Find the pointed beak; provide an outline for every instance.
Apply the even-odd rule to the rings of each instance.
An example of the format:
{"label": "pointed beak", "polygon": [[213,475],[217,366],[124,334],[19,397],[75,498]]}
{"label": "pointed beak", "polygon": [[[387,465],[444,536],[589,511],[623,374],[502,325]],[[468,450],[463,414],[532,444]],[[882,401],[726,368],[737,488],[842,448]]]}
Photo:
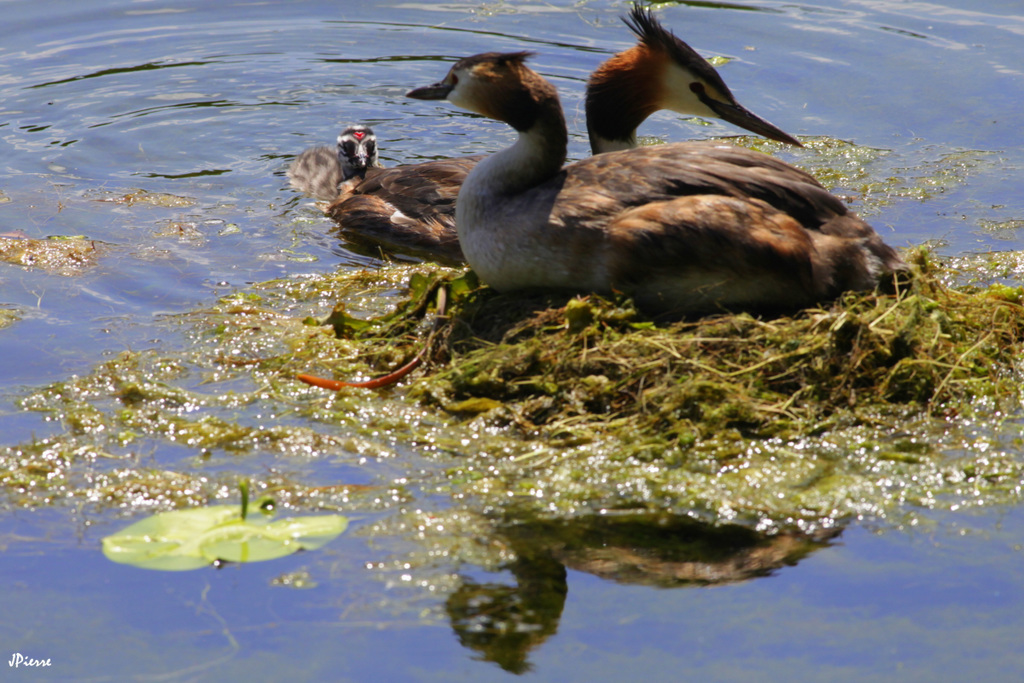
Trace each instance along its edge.
{"label": "pointed beak", "polygon": [[702,83],[696,82],[690,85],[690,89],[702,103],[723,120],[770,139],[802,147],[799,141],[772,124],[748,110],[737,102],[725,102],[709,95]]}
{"label": "pointed beak", "polygon": [[797,146],[802,146],[800,141],[737,103],[731,104],[722,102],[703,93],[697,93],[702,102],[723,120],[767,138]]}
{"label": "pointed beak", "polygon": [[410,91],[405,95],[408,97],[421,100],[444,100],[455,86],[439,82],[431,85],[419,87]]}

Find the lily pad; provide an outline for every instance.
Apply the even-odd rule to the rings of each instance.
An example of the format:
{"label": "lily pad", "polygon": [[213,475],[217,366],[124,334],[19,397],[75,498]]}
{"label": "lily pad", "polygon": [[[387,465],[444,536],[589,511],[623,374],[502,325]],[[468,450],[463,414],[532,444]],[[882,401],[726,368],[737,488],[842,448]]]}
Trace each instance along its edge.
{"label": "lily pad", "polygon": [[102,539],[104,555],[112,561],[148,569],[179,571],[201,568],[216,561],[255,562],[279,558],[300,550],[316,550],[344,532],[348,524],[347,518],[337,515],[313,516],[272,521],[268,517],[243,518],[241,506],[221,505],[159,513]]}

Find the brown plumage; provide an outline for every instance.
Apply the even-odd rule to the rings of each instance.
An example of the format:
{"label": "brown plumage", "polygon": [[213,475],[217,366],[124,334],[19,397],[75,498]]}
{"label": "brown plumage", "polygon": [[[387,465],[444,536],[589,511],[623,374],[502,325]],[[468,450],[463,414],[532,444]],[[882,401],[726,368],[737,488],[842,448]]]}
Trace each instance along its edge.
{"label": "brown plumage", "polygon": [[[638,45],[609,59],[595,71],[588,84],[587,119],[594,154],[636,146],[636,127],[658,109],[671,109],[685,114],[723,118],[740,126],[772,138],[798,144],[796,140],[739,105],[713,67],[687,45],[662,27],[648,10],[635,8],[624,20],[639,38]],[[349,183],[326,210],[346,236],[355,241],[448,262],[464,261],[455,226],[455,199],[466,175],[482,157],[468,157],[403,166],[385,170],[369,168],[363,183]],[[536,115],[528,111],[513,112],[499,99],[480,105],[503,111],[510,117]],[[564,151],[552,148],[551,153],[564,160]],[[329,155],[324,155],[325,163],[331,163]],[[482,71],[476,77],[486,79]]]}
{"label": "brown plumage", "polygon": [[463,108],[513,123],[520,136],[514,145],[480,162],[465,180],[457,202],[457,230],[467,260],[483,280],[499,290],[549,288],[606,293],[620,290],[632,294],[639,304],[656,312],[686,313],[728,308],[797,308],[830,298],[843,291],[869,289],[905,266],[899,256],[866,224],[808,174],[768,155],[719,143],[678,143],[602,154],[562,167],[567,140],[564,118],[554,87],[524,64],[526,53],[489,53],[459,60],[440,83],[408,93],[417,99],[446,99]]}
{"label": "brown plumage", "polygon": [[447,263],[463,263],[464,259],[455,228],[455,201],[462,183],[468,173],[483,156],[476,156],[433,161],[409,166],[400,166],[388,169],[368,169],[365,180],[339,196],[327,207],[327,213],[349,237],[357,241],[382,246],[387,249],[435,259]]}

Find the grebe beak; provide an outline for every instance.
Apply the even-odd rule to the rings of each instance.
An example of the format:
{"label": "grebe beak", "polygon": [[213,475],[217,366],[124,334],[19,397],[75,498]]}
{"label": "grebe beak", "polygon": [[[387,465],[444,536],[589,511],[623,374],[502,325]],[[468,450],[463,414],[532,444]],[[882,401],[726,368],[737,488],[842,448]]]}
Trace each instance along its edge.
{"label": "grebe beak", "polygon": [[767,138],[797,146],[803,146],[800,141],[755,114],[736,102],[724,102],[708,95],[702,84],[698,82],[690,84],[690,88],[698,98],[704,104],[723,120]]}
{"label": "grebe beak", "polygon": [[360,150],[352,160],[354,162],[353,165],[356,169],[362,170],[368,167],[369,156],[364,150]]}
{"label": "grebe beak", "polygon": [[408,97],[421,100],[445,100],[454,87],[454,85],[443,82],[439,82],[431,85],[419,87],[412,90],[405,95]]}

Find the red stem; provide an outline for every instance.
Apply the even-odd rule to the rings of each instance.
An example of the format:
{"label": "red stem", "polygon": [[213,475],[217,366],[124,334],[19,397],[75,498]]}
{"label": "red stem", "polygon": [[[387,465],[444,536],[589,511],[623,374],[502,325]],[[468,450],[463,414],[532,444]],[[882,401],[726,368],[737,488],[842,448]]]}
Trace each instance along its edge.
{"label": "red stem", "polygon": [[397,382],[417,367],[422,361],[426,348],[424,347],[411,361],[391,372],[378,378],[359,382],[351,382],[328,379],[306,374],[297,374],[296,379],[313,386],[335,391],[345,387],[357,387],[373,389],[380,388]]}
{"label": "red stem", "polygon": [[[360,382],[350,382],[333,380],[305,374],[296,375],[296,379],[310,385],[329,390],[336,391],[346,387],[354,387],[375,389],[390,385],[400,380],[420,365],[425,354],[431,344],[437,325],[435,320],[435,325],[424,345],[414,358],[404,365],[385,375],[377,378]],[[447,292],[445,288],[438,289],[437,304],[438,321],[443,316],[446,309]]]}

